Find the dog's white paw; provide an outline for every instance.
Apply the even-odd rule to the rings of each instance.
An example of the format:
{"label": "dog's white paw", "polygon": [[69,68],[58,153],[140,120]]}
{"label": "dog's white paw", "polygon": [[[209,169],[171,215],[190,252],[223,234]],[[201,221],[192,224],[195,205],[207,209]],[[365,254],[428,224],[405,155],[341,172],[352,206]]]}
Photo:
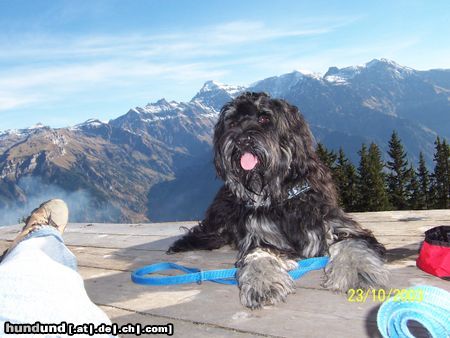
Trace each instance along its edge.
{"label": "dog's white paw", "polygon": [[322,286],[331,290],[339,292],[346,292],[350,289],[356,289],[383,288],[388,284],[389,278],[389,273],[382,259],[378,254],[368,247],[364,241],[358,240],[346,240],[337,243],[330,247],[330,253],[331,259],[325,269],[325,277]]}
{"label": "dog's white paw", "polygon": [[265,255],[267,256],[251,257],[246,262],[241,268],[238,274],[238,278],[240,293],[240,300],[243,305],[252,309],[262,308],[265,305],[272,305],[285,300],[289,294],[295,291],[294,283],[287,271],[297,266],[295,262],[290,260],[286,261],[271,255]]}

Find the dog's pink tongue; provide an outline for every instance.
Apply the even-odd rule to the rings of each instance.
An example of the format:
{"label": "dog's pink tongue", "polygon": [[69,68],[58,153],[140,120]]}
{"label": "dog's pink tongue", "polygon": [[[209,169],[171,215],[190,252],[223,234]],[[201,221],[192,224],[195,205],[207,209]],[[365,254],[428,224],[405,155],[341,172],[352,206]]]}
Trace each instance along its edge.
{"label": "dog's pink tongue", "polygon": [[258,158],[254,155],[250,153],[247,152],[243,154],[240,160],[241,167],[245,170],[248,171],[254,169],[258,162]]}

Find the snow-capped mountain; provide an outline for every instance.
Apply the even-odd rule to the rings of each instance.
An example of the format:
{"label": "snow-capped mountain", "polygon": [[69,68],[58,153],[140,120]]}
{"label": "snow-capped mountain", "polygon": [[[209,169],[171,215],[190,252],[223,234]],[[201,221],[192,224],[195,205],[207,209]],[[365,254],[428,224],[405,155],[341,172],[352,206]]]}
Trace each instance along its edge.
{"label": "snow-capped mountain", "polygon": [[340,69],[336,67],[330,67],[329,69],[323,77],[326,81],[337,85],[346,84],[351,84],[352,79],[365,73],[369,73],[374,76],[375,72],[384,77],[389,77],[401,80],[408,76],[409,76],[416,72],[411,68],[402,66],[391,60],[383,59],[379,60],[375,59],[361,66],[351,66]]}
{"label": "snow-capped mountain", "polygon": [[223,105],[231,100],[236,97],[246,89],[242,86],[234,86],[222,84],[218,82],[214,81],[207,81],[200,90],[193,98],[190,103],[196,103],[201,105],[204,107],[212,108],[215,112],[219,112]]}
{"label": "snow-capped mountain", "polygon": [[334,150],[342,144],[349,154],[355,154],[362,141],[368,142],[373,140],[382,146],[386,144],[393,129],[398,131],[410,153],[412,159],[416,158],[419,151],[423,151],[431,164],[433,149],[433,142],[437,134],[450,138],[450,83],[446,82],[450,77],[450,72],[445,70],[437,70],[422,72],[401,66],[389,59],[373,60],[362,66],[353,66],[340,69],[332,66],[323,77],[297,75],[295,79],[301,77],[301,81],[295,80],[281,86],[287,90],[280,91],[280,83],[285,76],[292,76],[293,73],[260,81],[249,89],[268,92],[291,102],[299,107],[311,125],[317,136]]}
{"label": "snow-capped mountain", "polygon": [[255,83],[250,86],[249,90],[256,91],[264,91],[269,93],[275,97],[283,97],[286,93],[290,91],[294,88],[300,86],[306,82],[316,80],[320,80],[320,77],[314,74],[307,74],[297,71],[293,71],[293,72],[279,76],[271,77]]}
{"label": "snow-capped mountain", "polygon": [[297,105],[308,120],[317,139],[334,149],[343,147],[347,155],[355,161],[362,142],[376,141],[384,149],[393,129],[397,130],[412,161],[416,160],[420,150],[432,164],[433,144],[436,134],[450,139],[450,70],[418,71],[381,58],[362,65],[342,68],[332,67],[323,75],[296,71],[262,80],[247,87],[227,85],[209,80],[189,102],[168,101],[164,99],[139,107],[131,108],[126,114],[108,122],[92,119],[71,127],[55,129],[41,125],[19,130],[11,130],[0,133],[0,212],[0,223],[15,223],[21,215],[17,208],[27,205],[34,206],[36,200],[59,196],[69,200],[73,221],[109,221],[132,222],[199,219],[221,183],[216,179],[212,161],[211,144],[213,127],[222,106],[244,91],[264,91]]}

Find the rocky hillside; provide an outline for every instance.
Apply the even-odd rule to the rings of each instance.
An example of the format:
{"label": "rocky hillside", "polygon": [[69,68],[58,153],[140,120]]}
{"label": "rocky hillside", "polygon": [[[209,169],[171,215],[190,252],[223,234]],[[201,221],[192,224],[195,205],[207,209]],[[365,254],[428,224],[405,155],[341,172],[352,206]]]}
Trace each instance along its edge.
{"label": "rocky hillside", "polygon": [[151,187],[159,182],[171,180],[195,163],[209,151],[211,144],[211,133],[215,119],[216,112],[200,103],[178,103],[162,100],[141,108],[134,108],[124,115],[107,123],[96,120],[90,120],[73,127],[57,129],[41,126],[23,130],[9,131],[0,135],[1,152],[0,159],[0,209],[4,210],[0,224],[14,223],[30,209],[38,201],[57,196],[67,199],[72,211],[71,221],[89,220],[93,221],[138,222],[148,221],[148,194]]}

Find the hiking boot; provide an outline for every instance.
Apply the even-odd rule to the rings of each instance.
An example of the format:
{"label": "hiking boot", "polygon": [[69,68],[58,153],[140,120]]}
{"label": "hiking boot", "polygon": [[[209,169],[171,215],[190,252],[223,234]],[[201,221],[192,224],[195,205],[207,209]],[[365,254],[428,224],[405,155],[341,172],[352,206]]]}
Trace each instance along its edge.
{"label": "hiking boot", "polygon": [[[66,204],[63,200],[59,199],[53,199],[43,203],[37,208],[32,211],[30,215],[26,220],[26,224],[21,232],[25,232],[27,228],[36,226],[37,225],[50,225],[58,229],[61,234],[63,233],[67,224],[68,220],[68,208]],[[29,233],[30,231],[26,232]]]}
{"label": "hiking boot", "polygon": [[60,199],[53,199],[41,204],[38,208],[34,209],[26,220],[25,225],[22,230],[14,240],[10,248],[3,254],[3,258],[21,241],[30,233],[40,228],[44,225],[49,225],[55,227],[62,235],[68,222],[68,208],[65,202]]}

